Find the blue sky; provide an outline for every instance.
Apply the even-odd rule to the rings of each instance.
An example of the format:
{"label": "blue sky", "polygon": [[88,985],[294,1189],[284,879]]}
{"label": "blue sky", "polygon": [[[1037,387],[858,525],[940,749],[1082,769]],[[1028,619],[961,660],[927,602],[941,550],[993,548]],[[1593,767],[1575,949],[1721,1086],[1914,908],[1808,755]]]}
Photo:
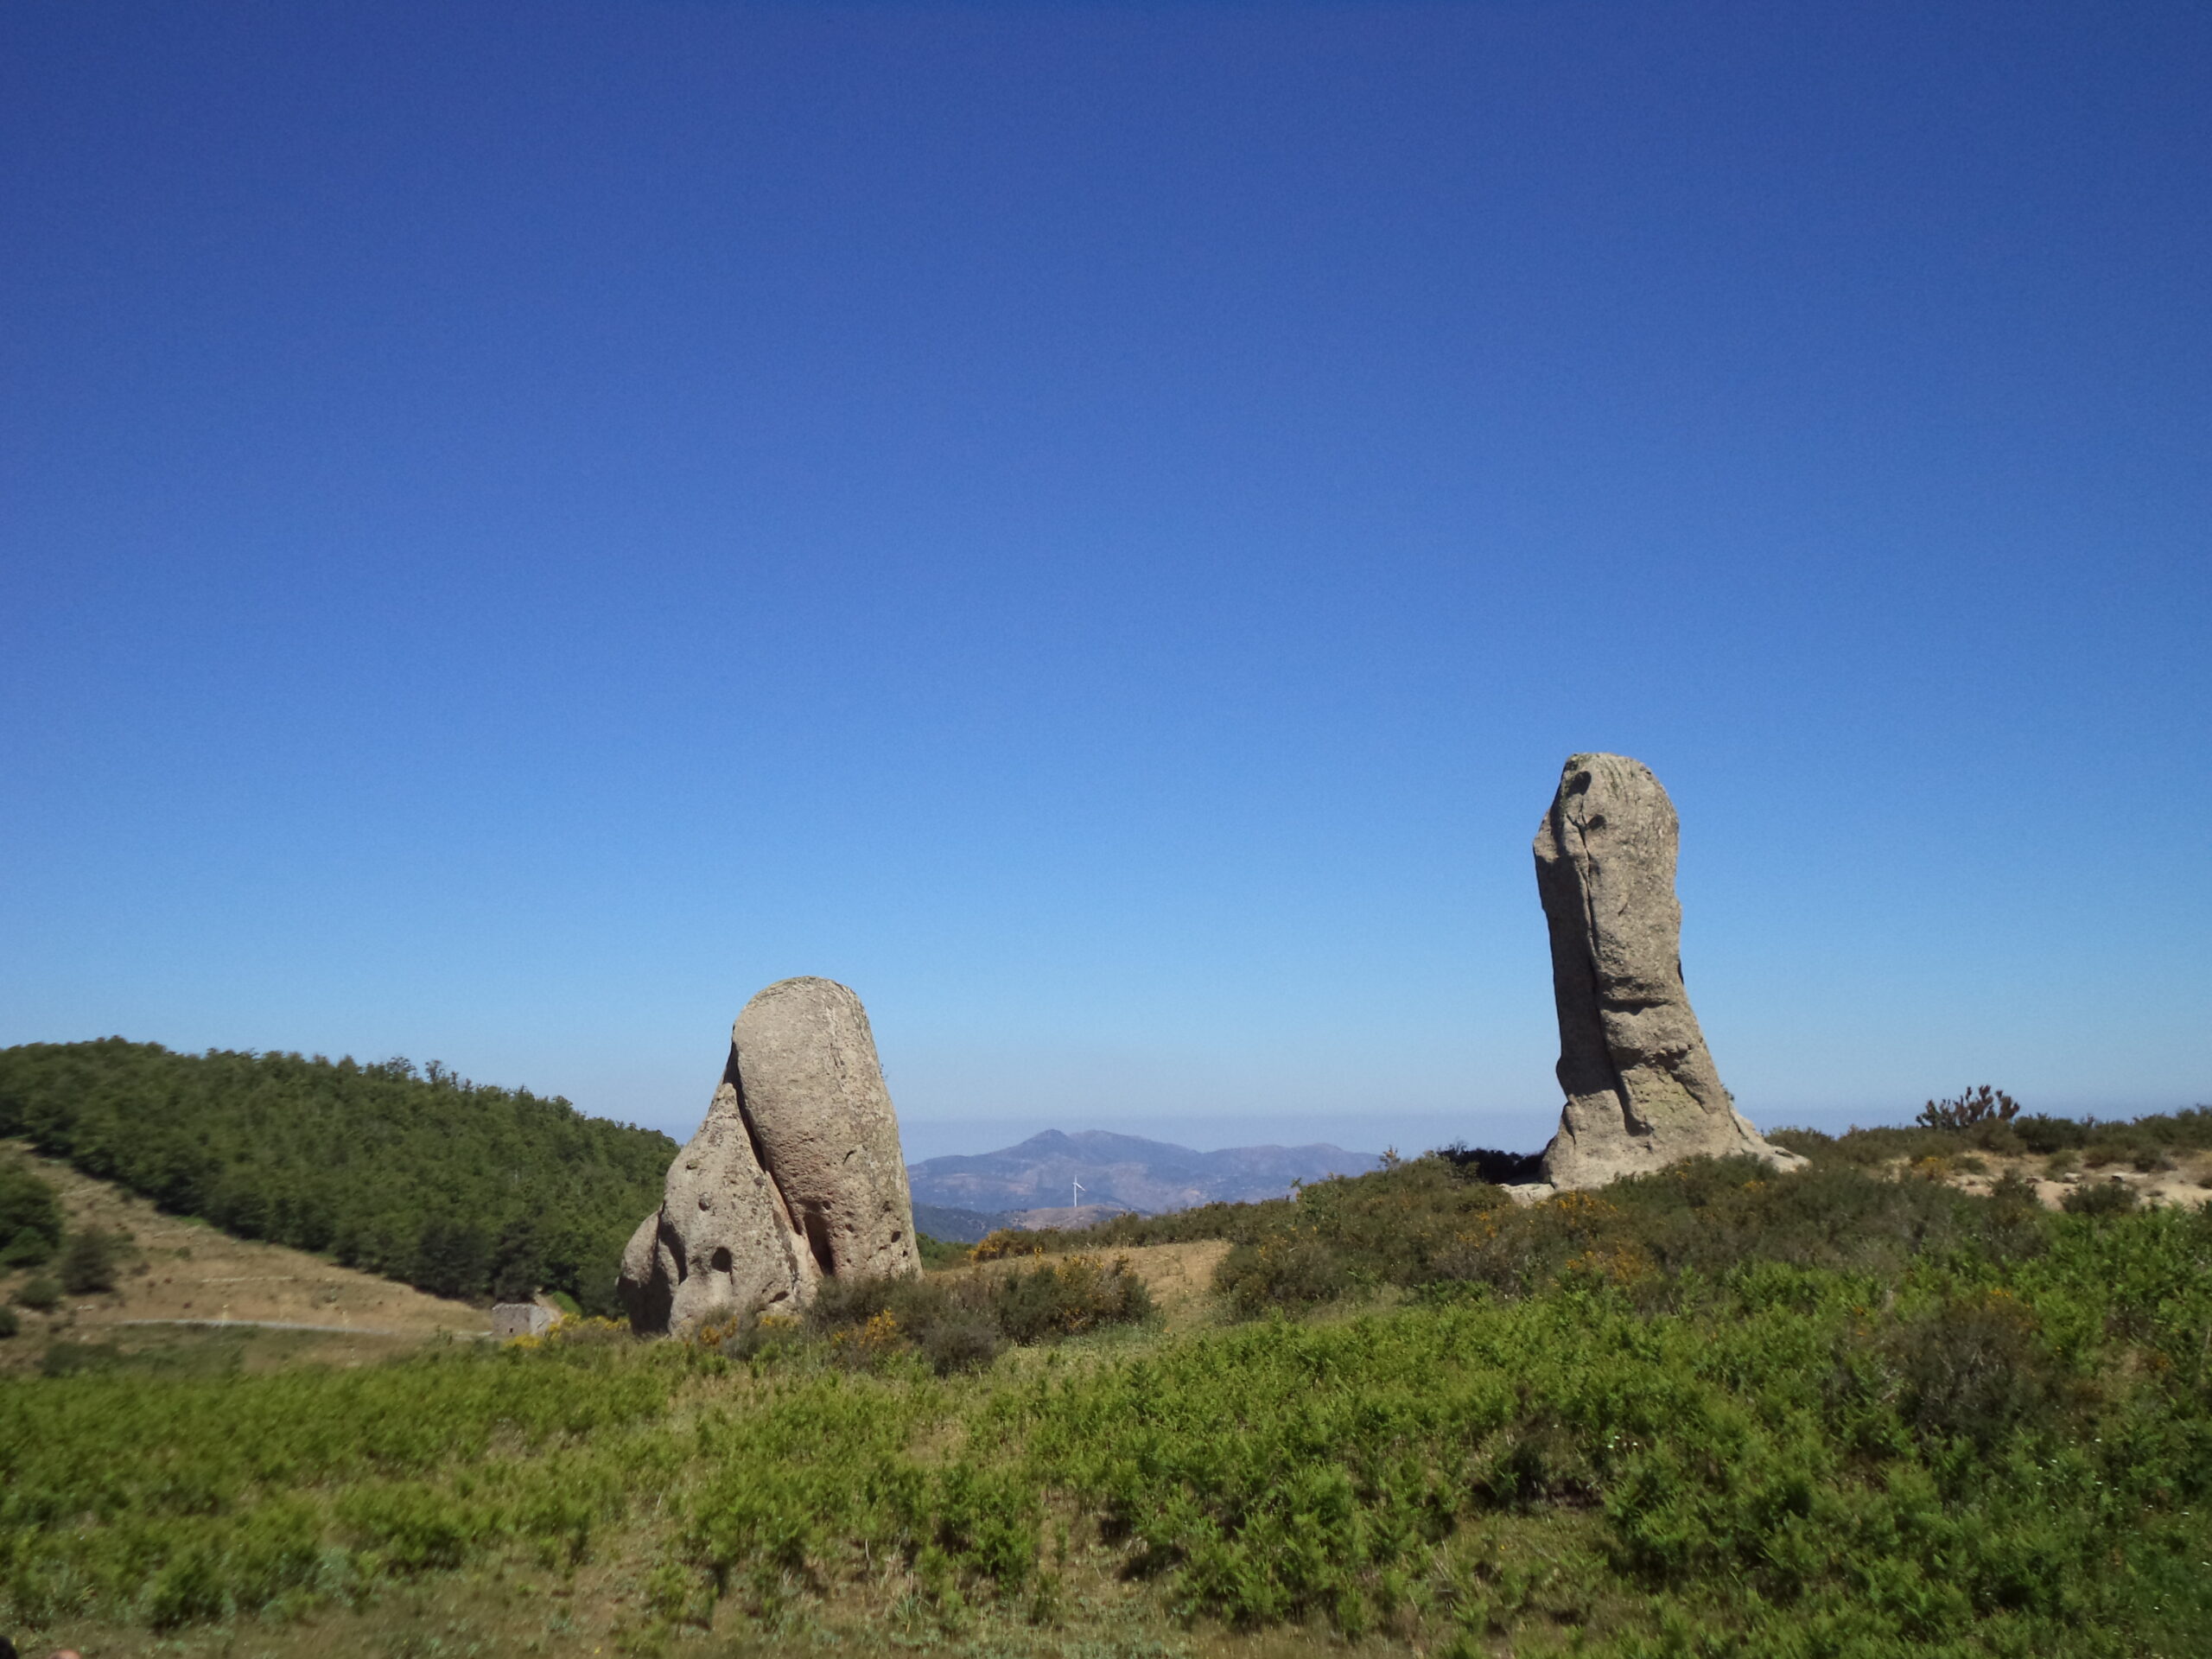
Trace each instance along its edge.
{"label": "blue sky", "polygon": [[914,1151],[979,1149],[1041,1127],[1128,1128],[1188,1141],[1540,1142],[1557,1116],[1547,958],[1528,845],[1567,753],[1618,749],[1654,766],[1683,816],[1684,965],[1724,1078],[1761,1123],[1901,1121],[1929,1096],[1988,1079],[2040,1109],[2125,1113],[2212,1099],[2212,16],[2198,6],[1635,4],[70,4],[0,12],[0,1042],[94,1037],[427,1059],[688,1134],[745,998],[788,974],[830,975],[866,999]]}

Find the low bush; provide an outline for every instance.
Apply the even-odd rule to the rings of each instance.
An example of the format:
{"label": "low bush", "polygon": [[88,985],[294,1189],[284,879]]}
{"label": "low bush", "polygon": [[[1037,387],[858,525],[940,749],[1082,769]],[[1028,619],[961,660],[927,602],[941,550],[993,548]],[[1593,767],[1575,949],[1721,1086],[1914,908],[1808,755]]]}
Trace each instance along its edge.
{"label": "low bush", "polygon": [[49,1313],[60,1305],[63,1296],[61,1287],[50,1278],[41,1276],[29,1280],[15,1293],[16,1304],[39,1313]]}
{"label": "low bush", "polygon": [[988,1307],[999,1327],[1013,1341],[1026,1343],[1080,1334],[1109,1325],[1139,1323],[1151,1317],[1154,1307],[1147,1288],[1126,1256],[1108,1262],[1096,1256],[1077,1255],[1005,1274],[994,1281]]}
{"label": "low bush", "polygon": [[917,1232],[915,1238],[918,1253],[925,1269],[938,1269],[963,1265],[972,1260],[971,1247],[957,1242],[940,1240],[925,1233]]}
{"label": "low bush", "polygon": [[1963,1131],[1984,1123],[2009,1122],[2019,1113],[2019,1103],[2006,1093],[1985,1084],[1977,1088],[1962,1090],[1959,1096],[1940,1101],[1929,1100],[1915,1119],[1921,1126],[1938,1130]]}
{"label": "low bush", "polygon": [[987,1312],[959,1308],[928,1325],[914,1338],[922,1355],[939,1376],[986,1369],[996,1359],[1004,1344],[1001,1325]]}
{"label": "low bush", "polygon": [[1537,1182],[1543,1179],[1543,1160],[1541,1154],[1517,1154],[1484,1147],[1469,1147],[1463,1140],[1436,1150],[1429,1155],[1443,1160],[1483,1181],[1501,1185]]}
{"label": "low bush", "polygon": [[1254,1243],[1234,1244],[1216,1269],[1211,1285],[1240,1313],[1250,1317],[1274,1309],[1293,1312],[1338,1299],[1351,1287],[1343,1255],[1317,1238],[1285,1232]]}
{"label": "low bush", "polygon": [[117,1236],[99,1228],[87,1228],[71,1234],[55,1268],[63,1291],[74,1295],[104,1293],[115,1289],[122,1242]]}
{"label": "low bush", "polygon": [[64,1225],[61,1208],[53,1187],[32,1171],[11,1160],[0,1162],[0,1268],[35,1266],[48,1259],[60,1240]]}
{"label": "low bush", "polygon": [[20,1322],[18,1317],[12,1308],[0,1305],[0,1339],[10,1338],[17,1335],[20,1329]]}
{"label": "low bush", "polygon": [[2044,1249],[2049,1225],[2027,1182],[2003,1180],[1989,1198],[1976,1198],[1936,1179],[1893,1179],[1840,1160],[1784,1177],[1754,1159],[1694,1161],[1610,1185],[1600,1193],[1567,1193],[1535,1205],[1516,1205],[1441,1159],[1423,1159],[1368,1176],[1315,1185],[1236,1242],[1217,1271],[1216,1287],[1242,1313],[1310,1306],[1365,1287],[1480,1285],[1512,1298],[1563,1284],[1616,1287],[1644,1300],[1678,1298],[1690,1273],[1709,1283],[1754,1262],[1898,1277],[1923,1255],[2015,1262]]}
{"label": "low bush", "polygon": [[2045,1417],[2062,1392],[2063,1367],[2042,1339],[2030,1311],[2009,1293],[1999,1289],[1946,1300],[1900,1324],[1886,1346],[1899,1385],[1898,1413],[1920,1433],[1940,1440],[1957,1437],[1986,1452],[2023,1422]]}
{"label": "low bush", "polygon": [[[1074,1255],[998,1272],[950,1276],[871,1278],[825,1281],[805,1315],[805,1325],[839,1362],[868,1368],[899,1352],[918,1351],[940,1375],[987,1366],[1007,1341],[1027,1344],[1078,1335],[1111,1325],[1140,1323],[1152,1316],[1149,1291],[1128,1260]],[[764,1338],[760,1321],[728,1351],[751,1357],[786,1333],[772,1331]],[[709,1341],[728,1341],[715,1332]]]}
{"label": "low bush", "polygon": [[2062,1209],[2070,1214],[2094,1217],[2116,1215],[2133,1211],[2139,1202],[2134,1190],[2120,1180],[2085,1181],[2065,1194],[2061,1201]]}
{"label": "low bush", "polygon": [[968,1251],[968,1260],[979,1264],[1013,1256],[1040,1255],[1046,1253],[1047,1232],[1002,1228],[989,1232]]}
{"label": "low bush", "polygon": [[2088,1138],[2088,1126],[2075,1121],[2038,1114],[2019,1118],[2012,1125],[2025,1153],[2042,1156],[2079,1148]]}
{"label": "low bush", "polygon": [[[1063,1527],[1167,1611],[1256,1628],[1291,1622],[1435,1653],[1575,1649],[1609,1659],[1677,1655],[2183,1655],[2212,1630],[2212,1216],[2174,1209],[2061,1216],[1837,1165],[1789,1175],[1741,1163],[1701,1164],[1541,1205],[1454,1210],[1449,1162],[1418,1160],[1363,1188],[1331,1246],[1348,1274],[1427,1273],[1418,1300],[1312,1325],[1272,1319],[941,1382],[924,1369],[922,1337],[1033,1301],[1051,1329],[1088,1274],[1098,1305],[1116,1264],[1057,1255],[968,1274],[835,1287],[808,1321],[760,1319],[751,1335],[794,1363],[733,1366],[728,1344],[635,1343],[611,1328],[355,1370],[188,1376],[101,1363],[0,1388],[0,1624],[176,1627],[420,1589],[460,1602],[505,1564],[600,1567],[607,1606],[715,1625],[715,1644],[748,1649],[836,1595],[846,1607],[897,1605],[900,1646],[1052,1604]],[[1362,1251],[1363,1228],[1400,1200],[1424,1232],[1452,1217],[1469,1274],[1439,1276],[1445,1252]],[[887,1359],[831,1363],[835,1339]],[[607,1644],[654,1645],[642,1623]]]}
{"label": "low bush", "polygon": [[1522,1206],[1476,1175],[1477,1162],[1437,1154],[1364,1175],[1313,1183],[1289,1199],[1154,1218],[1122,1218],[1086,1233],[1017,1234],[1027,1249],[1054,1252],[1156,1241],[1164,1223],[1205,1226],[1233,1246],[1217,1269],[1215,1287],[1237,1312],[1290,1311],[1384,1286],[1481,1285],[1516,1298],[1561,1283],[1605,1284],[1662,1300],[1681,1294],[1684,1272],[1713,1280],[1759,1260],[1896,1279],[1923,1255],[2012,1262],[2044,1249],[2049,1226],[2028,1182],[2002,1179],[1988,1198],[1974,1198],[1938,1178],[1959,1163],[1959,1137],[1942,1131],[1882,1131],[1916,1138],[1923,1149],[1923,1178],[1899,1179],[1855,1158],[1822,1153],[1804,1173],[1784,1176],[1757,1160],[1696,1160],[1609,1185],[1601,1194],[1573,1193]]}
{"label": "low bush", "polygon": [[2065,1158],[2074,1156],[2092,1166],[2127,1163],[2145,1171],[2172,1167],[2175,1154],[2212,1149],[2212,1108],[2202,1107],[2128,1120],[2070,1119],[2023,1112],[2011,1097],[1986,1085],[1947,1101],[1929,1103],[1910,1128],[1853,1128],[1840,1136],[1798,1128],[1770,1132],[1769,1140],[1820,1161],[1846,1161],[1870,1166],[1955,1154],[1962,1148],[2001,1154]]}

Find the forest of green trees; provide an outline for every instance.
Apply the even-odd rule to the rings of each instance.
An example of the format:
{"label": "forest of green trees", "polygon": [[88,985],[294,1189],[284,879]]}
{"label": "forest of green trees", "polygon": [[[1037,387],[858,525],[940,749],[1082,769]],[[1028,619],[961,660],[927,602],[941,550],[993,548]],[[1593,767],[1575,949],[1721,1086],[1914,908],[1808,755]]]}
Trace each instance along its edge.
{"label": "forest of green trees", "polygon": [[538,1288],[567,1292],[588,1312],[611,1313],[620,1250],[637,1223],[658,1204],[675,1143],[661,1133],[586,1116],[564,1099],[467,1082],[434,1062],[420,1071],[405,1058],[376,1062],[213,1051],[198,1056],[114,1038],[85,1043],[28,1045],[0,1050],[0,1135],[27,1136],[41,1152],[232,1233],[317,1252],[445,1296],[522,1297]]}

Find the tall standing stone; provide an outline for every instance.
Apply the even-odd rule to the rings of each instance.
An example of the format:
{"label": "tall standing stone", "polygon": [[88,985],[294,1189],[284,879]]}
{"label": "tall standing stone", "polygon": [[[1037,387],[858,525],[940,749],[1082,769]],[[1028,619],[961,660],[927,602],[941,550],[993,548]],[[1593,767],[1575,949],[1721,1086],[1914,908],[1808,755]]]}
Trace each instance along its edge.
{"label": "tall standing stone", "polygon": [[1675,888],[1680,827],[1673,805],[1650,769],[1626,756],[1580,753],[1569,759],[1535,845],[1538,887],[1548,925],[1561,1048],[1556,1072],[1567,1098],[1559,1130],[1544,1154],[1545,1179],[1561,1188],[1588,1187],[1692,1157],[1751,1154],[1787,1167],[1803,1160],[1771,1145],[1732,1107],[1684,989],[1680,962],[1680,907]]}
{"label": "tall standing stone", "polygon": [[852,990],[828,979],[800,976],[770,986],[747,1004],[732,1034],[746,1110],[766,1165],[821,1273],[836,1278],[919,1273],[908,1180],[896,1121],[865,1009]]}
{"label": "tall standing stone", "polygon": [[908,1184],[895,1118],[863,1007],[851,990],[823,978],[794,978],[770,987],[751,1001],[734,1025],[727,1069],[702,1127],[669,1168],[663,1205],[639,1225],[626,1249],[617,1289],[636,1331],[685,1332],[712,1319],[806,1305],[823,1277],[897,1275],[919,1272]]}

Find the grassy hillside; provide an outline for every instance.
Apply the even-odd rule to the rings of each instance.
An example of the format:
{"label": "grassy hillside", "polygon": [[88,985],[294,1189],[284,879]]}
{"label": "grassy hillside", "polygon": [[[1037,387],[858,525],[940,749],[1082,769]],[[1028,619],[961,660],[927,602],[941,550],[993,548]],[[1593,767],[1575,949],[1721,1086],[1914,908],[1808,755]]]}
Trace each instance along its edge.
{"label": "grassy hillside", "polygon": [[441,1295],[476,1299],[559,1288],[594,1312],[611,1311],[620,1249],[638,1221],[658,1204],[675,1144],[659,1133],[586,1117],[564,1100],[468,1083],[434,1065],[423,1075],[404,1059],[369,1065],[279,1053],[181,1052],[113,1039],[72,1045],[30,1045],[0,1050],[0,1135],[26,1136],[41,1152],[238,1236],[317,1252]]}
{"label": "grassy hillside", "polygon": [[680,1343],[639,1344],[605,1325],[491,1353],[447,1352],[371,1370],[204,1379],[115,1368],[0,1389],[0,1607],[41,1641],[174,1630],[183,1651],[551,1650],[1137,1653],[1220,1652],[1232,1630],[1278,1631],[1251,1653],[1317,1650],[1350,1637],[1423,1654],[2175,1656],[2206,1651],[2212,1623],[2212,1216],[2177,1207],[2044,1209],[2018,1179],[1985,1197],[1923,1175],[1891,1179],[1840,1160],[1788,1177],[1745,1163],[1703,1164],[1524,1209],[1441,1159],[1424,1159],[1232,1217],[1211,1317],[1020,1345],[947,1375],[916,1338],[981,1296],[881,1298]]}
{"label": "grassy hillside", "polygon": [[[196,1218],[163,1212],[144,1198],[31,1152],[21,1140],[0,1140],[0,1230],[3,1230],[9,1192],[37,1191],[56,1226],[51,1243],[36,1250],[0,1255],[0,1379],[54,1365],[104,1363],[107,1348],[122,1343],[136,1352],[159,1338],[212,1363],[284,1362],[311,1351],[321,1363],[379,1361],[412,1351],[442,1333],[462,1339],[489,1333],[489,1312],[276,1243],[240,1239]],[[228,1335],[243,1338],[255,1321],[290,1328],[288,1339],[264,1354],[257,1345],[203,1349],[194,1336],[194,1321],[240,1322]]]}

